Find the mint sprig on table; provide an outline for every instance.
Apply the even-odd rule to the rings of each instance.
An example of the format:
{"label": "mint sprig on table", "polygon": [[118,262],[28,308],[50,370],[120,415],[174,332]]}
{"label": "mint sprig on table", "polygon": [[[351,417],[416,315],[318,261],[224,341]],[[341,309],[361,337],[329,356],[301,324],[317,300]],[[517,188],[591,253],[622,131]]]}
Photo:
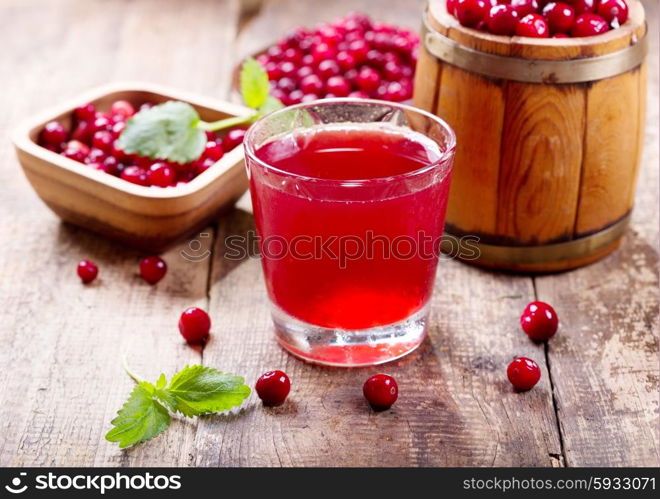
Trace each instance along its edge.
{"label": "mint sprig on table", "polygon": [[124,152],[154,159],[161,159],[179,163],[187,163],[198,159],[203,152],[206,142],[206,131],[217,131],[252,122],[262,116],[283,106],[279,100],[269,95],[270,87],[267,73],[255,59],[249,57],[240,70],[240,88],[243,100],[247,106],[255,110],[252,115],[227,118],[214,122],[204,122],[197,112],[190,104],[179,101],[169,101],[137,113],[127,121],[126,127],[120,135],[118,145]]}
{"label": "mint sprig on table", "polygon": [[155,384],[144,381],[126,368],[127,372],[137,383],[130,396],[111,423],[115,427],[107,433],[105,438],[111,442],[118,442],[120,448],[125,448],[152,439],[166,430],[171,422],[170,412],[179,413],[187,417],[192,417],[226,411],[241,405],[251,392],[242,377],[200,365],[192,365],[184,368],[173,376],[168,384],[165,375],[161,374]]}

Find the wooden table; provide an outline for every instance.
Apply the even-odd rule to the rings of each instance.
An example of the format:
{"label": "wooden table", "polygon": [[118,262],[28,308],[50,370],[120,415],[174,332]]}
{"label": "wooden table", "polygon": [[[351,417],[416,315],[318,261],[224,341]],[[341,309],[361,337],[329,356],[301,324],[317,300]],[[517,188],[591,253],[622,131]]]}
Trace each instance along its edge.
{"label": "wooden table", "polygon": [[[441,262],[428,339],[416,353],[387,367],[346,370],[309,366],[287,355],[274,343],[258,259],[230,263],[222,258],[224,237],[252,228],[252,216],[240,207],[190,243],[181,244],[164,254],[171,271],[162,283],[150,288],[135,274],[140,254],[73,227],[63,225],[38,199],[23,176],[8,140],[0,141],[0,214],[1,365],[4,379],[0,387],[0,464],[15,466],[95,465],[148,466],[380,466],[511,466],[658,465],[658,79],[657,6],[651,0],[647,4],[652,29],[648,127],[633,224],[620,251],[592,266],[568,273],[538,277],[517,276],[485,271],[446,259]],[[231,70],[237,59],[296,25],[331,19],[357,7],[379,18],[417,28],[424,0],[269,1],[242,3],[237,0],[53,0],[1,0],[0,28],[4,41],[0,63],[1,101],[0,128],[5,136],[20,118],[94,85],[121,79],[145,79],[219,97],[228,96]],[[279,409],[265,410],[253,394],[239,414],[175,421],[163,436],[125,452],[103,439],[111,420],[133,386],[122,370],[121,357],[125,351],[133,369],[154,380],[161,371],[169,374],[189,363],[200,363],[244,374],[250,384],[266,369],[283,368],[294,383],[289,401]],[[560,315],[563,329],[547,346],[531,344],[517,326],[519,313],[533,298],[552,302]],[[192,304],[207,308],[214,320],[213,339],[202,352],[184,345],[175,327],[179,313]],[[399,379],[401,397],[391,411],[375,414],[367,408],[361,394],[362,381],[370,374],[384,369]],[[543,372],[540,384],[528,394],[514,393],[505,378],[505,366],[515,354],[536,358]],[[100,265],[100,279],[93,286],[82,286],[74,273],[78,259],[93,258]],[[194,263],[182,256],[182,251],[212,255]]]}

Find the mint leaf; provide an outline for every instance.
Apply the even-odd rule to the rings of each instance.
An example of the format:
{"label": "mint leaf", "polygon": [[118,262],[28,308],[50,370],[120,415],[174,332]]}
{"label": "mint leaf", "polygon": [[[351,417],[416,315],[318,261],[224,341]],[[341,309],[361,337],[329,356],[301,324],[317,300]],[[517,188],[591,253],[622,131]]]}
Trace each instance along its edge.
{"label": "mint leaf", "polygon": [[166,408],[152,398],[154,386],[149,383],[140,382],[133,390],[128,400],[119,411],[117,417],[110,422],[115,427],[107,433],[105,437],[109,442],[118,442],[121,449],[153,438],[167,429],[170,424],[170,416]]}
{"label": "mint leaf", "polygon": [[284,107],[281,101],[274,97],[269,95],[263,105],[259,108],[259,112],[258,117],[260,117],[269,113],[275,111]]}
{"label": "mint leaf", "polygon": [[179,163],[187,163],[196,159],[202,154],[206,141],[205,133],[199,126],[200,118],[196,110],[187,103],[176,101],[170,101],[139,112],[129,119],[125,129],[120,135],[118,146],[128,154],[136,154],[156,159],[163,159]]}
{"label": "mint leaf", "polygon": [[188,417],[216,412],[225,411],[240,405],[250,394],[250,388],[245,384],[242,377],[222,372],[212,368],[199,365],[193,365],[185,368],[173,376],[168,387],[163,392],[163,398],[168,401],[168,405],[172,404],[172,409]]}
{"label": "mint leaf", "polygon": [[258,110],[265,104],[269,95],[270,87],[268,76],[263,67],[253,58],[248,58],[243,64],[240,73],[240,89],[244,102],[249,107]]}

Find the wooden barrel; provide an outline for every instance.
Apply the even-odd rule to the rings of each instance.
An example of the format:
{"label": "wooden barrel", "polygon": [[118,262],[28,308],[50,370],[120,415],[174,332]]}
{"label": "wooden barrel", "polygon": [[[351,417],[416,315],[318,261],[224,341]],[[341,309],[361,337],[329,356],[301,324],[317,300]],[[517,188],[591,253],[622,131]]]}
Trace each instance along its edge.
{"label": "wooden barrel", "polygon": [[442,248],[465,260],[490,267],[529,272],[543,272],[570,269],[596,261],[617,248],[625,232],[632,208],[643,138],[646,91],[646,67],[644,61],[647,34],[643,6],[636,0],[629,0],[630,19],[619,28],[595,37],[559,39],[538,39],[492,35],[460,26],[457,20],[447,13],[444,0],[432,0],[425,15],[413,100],[414,105],[440,116],[452,126],[457,136],[457,150],[446,222],[447,235]]}

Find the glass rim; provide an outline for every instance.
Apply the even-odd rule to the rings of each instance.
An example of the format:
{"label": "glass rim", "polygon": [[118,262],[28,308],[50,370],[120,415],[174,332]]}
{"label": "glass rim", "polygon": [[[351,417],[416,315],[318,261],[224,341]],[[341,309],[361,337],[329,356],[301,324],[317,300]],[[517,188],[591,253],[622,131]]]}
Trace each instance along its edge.
{"label": "glass rim", "polygon": [[[253,161],[265,169],[283,175],[310,182],[320,182],[339,185],[354,186],[383,182],[391,182],[406,179],[424,174],[447,162],[455,151],[456,145],[456,137],[452,128],[442,119],[427,111],[405,104],[375,99],[369,99],[344,97],[342,98],[330,98],[301,103],[285,107],[266,114],[253,123],[247,131],[244,140],[244,147],[246,155]],[[430,163],[412,171],[390,176],[365,179],[330,179],[303,175],[281,169],[266,162],[257,157],[252,140],[258,126],[268,119],[292,110],[308,108],[317,105],[331,105],[333,104],[369,104],[385,106],[400,110],[416,113],[440,125],[448,139],[448,146],[442,151],[438,159]]]}

